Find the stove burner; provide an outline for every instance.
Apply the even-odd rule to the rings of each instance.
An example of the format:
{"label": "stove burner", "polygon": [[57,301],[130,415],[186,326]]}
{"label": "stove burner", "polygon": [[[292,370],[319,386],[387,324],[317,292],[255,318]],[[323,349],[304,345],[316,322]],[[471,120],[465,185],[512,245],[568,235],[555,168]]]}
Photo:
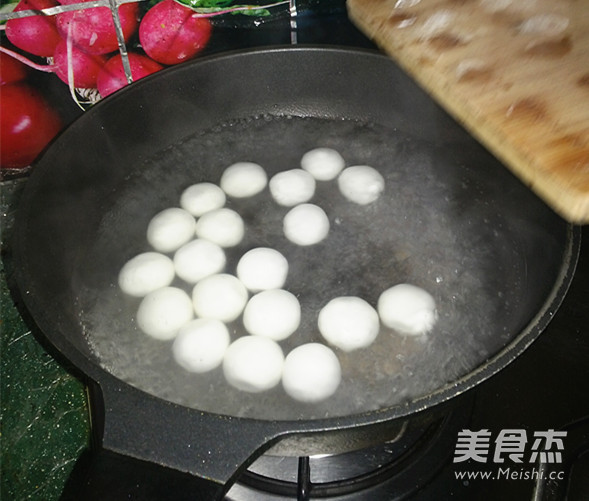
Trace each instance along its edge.
{"label": "stove burner", "polygon": [[470,405],[456,405],[442,414],[426,415],[404,421],[397,436],[389,441],[350,452],[300,457],[274,456],[266,453],[257,459],[237,481],[227,494],[227,501],[252,501],[297,499],[303,501],[311,499],[350,500],[360,501],[365,499],[394,500],[405,499],[431,481],[453,452],[458,431],[465,427],[470,411]]}

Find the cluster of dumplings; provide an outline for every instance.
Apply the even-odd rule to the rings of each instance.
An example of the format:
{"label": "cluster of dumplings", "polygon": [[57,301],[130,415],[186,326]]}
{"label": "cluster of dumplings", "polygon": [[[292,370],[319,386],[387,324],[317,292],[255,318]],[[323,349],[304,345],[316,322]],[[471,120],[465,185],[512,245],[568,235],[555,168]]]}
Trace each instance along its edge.
{"label": "cluster of dumplings", "polygon": [[[327,344],[313,342],[297,346],[285,356],[279,342],[294,334],[301,323],[301,307],[296,296],[284,288],[289,269],[288,259],[276,249],[259,247],[248,250],[239,259],[234,274],[228,273],[225,249],[238,246],[245,236],[246,227],[239,213],[225,206],[228,197],[239,199],[255,196],[268,187],[274,202],[289,209],[283,220],[283,234],[295,245],[311,246],[327,238],[330,228],[329,219],[323,209],[309,202],[314,195],[317,182],[336,180],[339,190],[346,199],[362,206],[377,200],[385,188],[384,177],[371,166],[347,166],[338,151],[328,148],[316,148],[302,155],[300,168],[279,172],[269,179],[264,169],[255,162],[237,162],[222,172],[219,185],[203,182],[190,186],[181,193],[179,206],[166,209],[153,216],[147,227],[147,240],[152,249],[130,259],[119,272],[119,286],[124,293],[141,299],[136,316],[137,325],[146,334],[161,341],[172,341],[172,353],[176,362],[189,372],[204,373],[221,366],[227,382],[235,388],[248,392],[260,392],[273,388],[281,382],[286,393],[300,402],[316,402],[326,399],[336,391],[341,381],[341,369],[337,356],[329,345],[348,351],[366,347],[377,337],[381,323],[404,334],[423,334],[432,328],[437,316],[434,299],[426,291],[409,284],[399,284],[382,293],[375,308],[359,297],[339,297],[331,300],[320,310],[317,327]],[[247,334],[232,341],[228,324],[240,319]],[[191,296],[182,288],[171,285],[177,277],[193,288]]]}

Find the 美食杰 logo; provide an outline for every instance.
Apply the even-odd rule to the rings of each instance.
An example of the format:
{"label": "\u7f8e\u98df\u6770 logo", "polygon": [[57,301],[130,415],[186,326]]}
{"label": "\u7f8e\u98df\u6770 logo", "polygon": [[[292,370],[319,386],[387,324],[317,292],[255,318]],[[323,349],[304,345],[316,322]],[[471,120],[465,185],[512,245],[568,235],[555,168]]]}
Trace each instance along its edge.
{"label": "\u7f8e\u98df\u6770 logo", "polygon": [[[490,464],[498,465],[496,472],[486,470],[456,471],[456,478],[466,480],[476,479],[489,480],[501,479],[524,480],[542,479],[546,472],[542,469],[542,465],[562,463],[567,431],[550,430],[529,432],[524,429],[503,429],[494,435],[489,429],[473,430],[464,429],[458,432],[453,460],[453,464],[468,464],[472,467],[477,464]],[[551,470],[549,474],[558,479],[565,473]]]}

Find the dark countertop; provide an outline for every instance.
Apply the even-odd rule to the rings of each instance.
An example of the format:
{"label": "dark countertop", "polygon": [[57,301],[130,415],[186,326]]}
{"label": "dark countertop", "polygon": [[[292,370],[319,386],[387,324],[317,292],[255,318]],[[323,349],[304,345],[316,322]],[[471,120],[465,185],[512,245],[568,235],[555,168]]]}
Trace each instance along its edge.
{"label": "dark countertop", "polygon": [[[8,285],[11,277],[6,268],[10,261],[9,250],[4,245],[0,273],[0,308],[1,312],[0,335],[1,404],[2,432],[2,478],[0,498],[14,500],[29,499],[47,500],[58,499],[65,483],[80,453],[88,446],[90,430],[85,388],[82,382],[69,372],[44,349],[30,327],[21,316],[12,298]],[[2,239],[5,244],[9,236],[18,195],[25,179],[2,183]]]}

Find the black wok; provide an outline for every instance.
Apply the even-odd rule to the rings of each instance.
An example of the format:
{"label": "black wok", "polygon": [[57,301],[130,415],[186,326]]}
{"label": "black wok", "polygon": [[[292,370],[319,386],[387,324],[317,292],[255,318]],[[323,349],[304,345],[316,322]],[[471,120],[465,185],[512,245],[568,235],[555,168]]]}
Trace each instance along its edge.
{"label": "black wok", "polygon": [[[374,52],[333,48],[289,47],[242,52],[208,58],[148,77],[92,108],[65,131],[41,158],[26,186],[17,220],[15,250],[18,286],[25,305],[47,339],[92,382],[95,433],[103,449],[191,474],[201,481],[202,499],[221,496],[242,469],[269,447],[282,454],[303,455],[350,450],[396,433],[398,420],[452,399],[501,370],[525,350],[542,331],[559,305],[572,278],[580,242],[579,231],[557,216],[454,122],[387,58]],[[403,338],[391,332],[380,332],[376,348],[357,354],[340,353],[345,378],[336,396],[315,406],[291,403],[279,388],[262,395],[244,395],[228,387],[217,373],[199,378],[188,375],[170,362],[169,346],[142,337],[131,320],[137,304],[117,292],[116,275],[126,259],[145,249],[145,226],[156,211],[176,204],[181,189],[195,181],[218,181],[222,168],[237,160],[254,160],[267,167],[270,174],[295,166],[306,149],[324,145],[338,148],[349,163],[369,163],[381,169],[388,183],[385,193],[373,207],[354,209],[326,185],[316,195],[331,217],[334,230],[326,244],[303,253],[287,246],[279,232],[267,230],[279,224],[281,214],[266,194],[239,207],[251,229],[246,245],[283,245],[293,253],[292,284],[307,309],[299,338],[284,343],[285,352],[299,342],[318,339],[314,325],[319,304],[336,295],[355,294],[374,302],[385,286],[408,280],[431,290],[437,301],[441,317],[433,333],[419,340]]]}

